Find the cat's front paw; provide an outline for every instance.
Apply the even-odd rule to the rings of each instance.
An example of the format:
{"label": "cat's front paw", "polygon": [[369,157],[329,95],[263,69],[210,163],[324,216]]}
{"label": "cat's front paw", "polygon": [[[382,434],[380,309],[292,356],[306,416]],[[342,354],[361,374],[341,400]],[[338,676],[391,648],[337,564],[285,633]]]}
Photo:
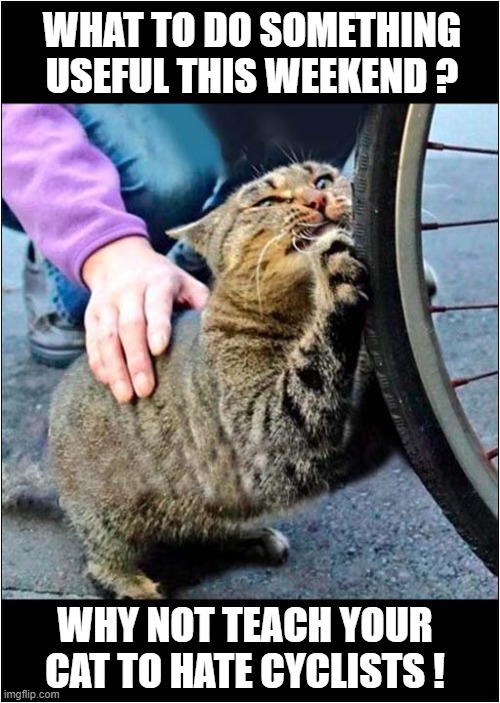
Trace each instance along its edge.
{"label": "cat's front paw", "polygon": [[328,201],[325,210],[326,217],[334,223],[343,225],[344,226],[348,226],[352,221],[352,199],[347,195],[340,194],[333,197]]}
{"label": "cat's front paw", "polygon": [[347,232],[340,230],[334,230],[329,237],[321,254],[321,262],[322,270],[328,286],[336,301],[341,301],[351,305],[361,305],[369,302],[368,273],[366,266],[357,258],[353,239]]}

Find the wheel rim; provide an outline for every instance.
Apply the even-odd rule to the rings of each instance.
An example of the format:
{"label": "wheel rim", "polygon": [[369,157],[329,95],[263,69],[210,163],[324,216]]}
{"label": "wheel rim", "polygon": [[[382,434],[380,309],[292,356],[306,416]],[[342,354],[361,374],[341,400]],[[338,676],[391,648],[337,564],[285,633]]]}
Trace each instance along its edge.
{"label": "wheel rim", "polygon": [[461,468],[490,511],[498,517],[498,473],[488,458],[458,399],[442,356],[440,345],[434,327],[429,306],[423,266],[421,224],[422,189],[426,149],[433,115],[433,105],[411,105],[408,110],[398,165],[395,214],[396,255],[398,277],[406,328],[417,368],[433,411]]}

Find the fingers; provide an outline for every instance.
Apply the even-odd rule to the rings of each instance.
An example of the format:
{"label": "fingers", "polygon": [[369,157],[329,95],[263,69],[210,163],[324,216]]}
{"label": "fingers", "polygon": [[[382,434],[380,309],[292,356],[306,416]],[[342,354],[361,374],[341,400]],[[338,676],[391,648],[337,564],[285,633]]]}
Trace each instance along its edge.
{"label": "fingers", "polygon": [[144,300],[142,296],[132,295],[123,298],[119,314],[118,325],[119,337],[124,353],[128,370],[135,394],[140,398],[148,397],[154,391],[155,381],[152,363],[149,351],[146,333],[146,322],[144,308]]}
{"label": "fingers", "polygon": [[203,309],[207,302],[209,294],[209,288],[188,274],[184,273],[182,280],[182,286],[178,297],[179,302],[186,303],[191,307],[195,309]]}
{"label": "fingers", "polygon": [[129,402],[133,396],[133,389],[125,362],[118,332],[118,310],[113,306],[104,306],[100,311],[99,324],[98,348],[105,382],[110,388],[118,402],[123,403]]}
{"label": "fingers", "polygon": [[208,288],[177,267],[168,260],[146,248],[140,248],[133,259],[133,270],[125,265],[133,258],[127,257],[103,276],[94,277],[91,297],[85,318],[87,352],[90,367],[97,380],[109,386],[118,401],[124,403],[131,401],[135,395],[142,399],[152,394],[155,386],[154,366],[150,354],[161,355],[168,346],[171,335],[171,316],[175,302],[198,309],[205,307],[208,296]]}
{"label": "fingers", "polygon": [[88,307],[85,316],[86,346],[89,366],[97,380],[105,384],[106,380],[105,372],[100,355],[99,346],[99,317]]}
{"label": "fingers", "polygon": [[164,279],[149,286],[145,295],[145,312],[147,323],[147,338],[150,351],[155,356],[162,354],[168,346],[171,335],[171,319],[173,307],[175,301],[196,309],[202,309],[206,304],[209,293],[208,288],[185,272],[178,271],[175,278]]}
{"label": "fingers", "polygon": [[163,353],[166,349],[170,340],[171,332],[171,319],[174,300],[174,292],[170,281],[162,281],[161,283],[149,286],[146,292],[144,305],[147,324],[147,339],[150,351],[153,355],[157,356]]}
{"label": "fingers", "polygon": [[142,300],[136,297],[124,298],[120,311],[113,305],[106,305],[99,308],[99,316],[91,311],[86,315],[86,343],[90,369],[99,381],[108,385],[118,402],[123,403],[130,402],[135,394],[139,397],[146,397],[152,393],[155,383],[154,375],[146,339],[146,323],[144,318]]}

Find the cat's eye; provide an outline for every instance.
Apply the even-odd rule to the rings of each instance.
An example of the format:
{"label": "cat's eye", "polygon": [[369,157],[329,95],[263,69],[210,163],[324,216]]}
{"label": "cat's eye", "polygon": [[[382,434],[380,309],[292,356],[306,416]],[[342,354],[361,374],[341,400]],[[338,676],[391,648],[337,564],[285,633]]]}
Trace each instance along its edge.
{"label": "cat's eye", "polygon": [[333,178],[332,176],[328,174],[324,174],[319,177],[315,180],[314,184],[317,189],[322,190],[326,188],[329,184],[333,183]]}
{"label": "cat's eye", "polygon": [[254,205],[257,207],[268,207],[284,202],[290,202],[286,199],[278,196],[269,196],[259,201]]}

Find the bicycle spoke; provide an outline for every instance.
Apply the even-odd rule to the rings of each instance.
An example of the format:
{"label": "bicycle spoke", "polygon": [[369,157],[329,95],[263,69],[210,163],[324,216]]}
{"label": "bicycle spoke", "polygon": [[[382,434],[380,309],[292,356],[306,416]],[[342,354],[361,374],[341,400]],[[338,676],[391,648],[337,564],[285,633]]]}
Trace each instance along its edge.
{"label": "bicycle spoke", "polygon": [[499,452],[499,448],[497,447],[496,447],[486,452],[486,458],[489,460],[491,460],[497,457],[498,457]]}
{"label": "bicycle spoke", "polygon": [[442,313],[454,311],[480,310],[483,309],[498,309],[499,306],[498,303],[481,303],[477,304],[449,305],[448,306],[442,305],[430,305],[428,310],[432,313]]}
{"label": "bicycle spoke", "polygon": [[495,376],[498,376],[498,370],[494,370],[496,371],[492,371],[471,376],[467,377],[462,377],[451,379],[451,383],[454,388],[460,387],[468,384],[475,381]]}
{"label": "bicycle spoke", "polygon": [[498,218],[493,218],[491,219],[487,219],[464,221],[451,222],[439,223],[421,223],[421,230],[424,231],[446,228],[469,226],[487,224],[498,223]]}
{"label": "bicycle spoke", "polygon": [[472,147],[466,147],[458,145],[454,145],[436,142],[430,142],[430,140],[427,144],[427,149],[441,151],[452,151],[472,153],[495,155],[498,155],[498,150],[486,148]]}

